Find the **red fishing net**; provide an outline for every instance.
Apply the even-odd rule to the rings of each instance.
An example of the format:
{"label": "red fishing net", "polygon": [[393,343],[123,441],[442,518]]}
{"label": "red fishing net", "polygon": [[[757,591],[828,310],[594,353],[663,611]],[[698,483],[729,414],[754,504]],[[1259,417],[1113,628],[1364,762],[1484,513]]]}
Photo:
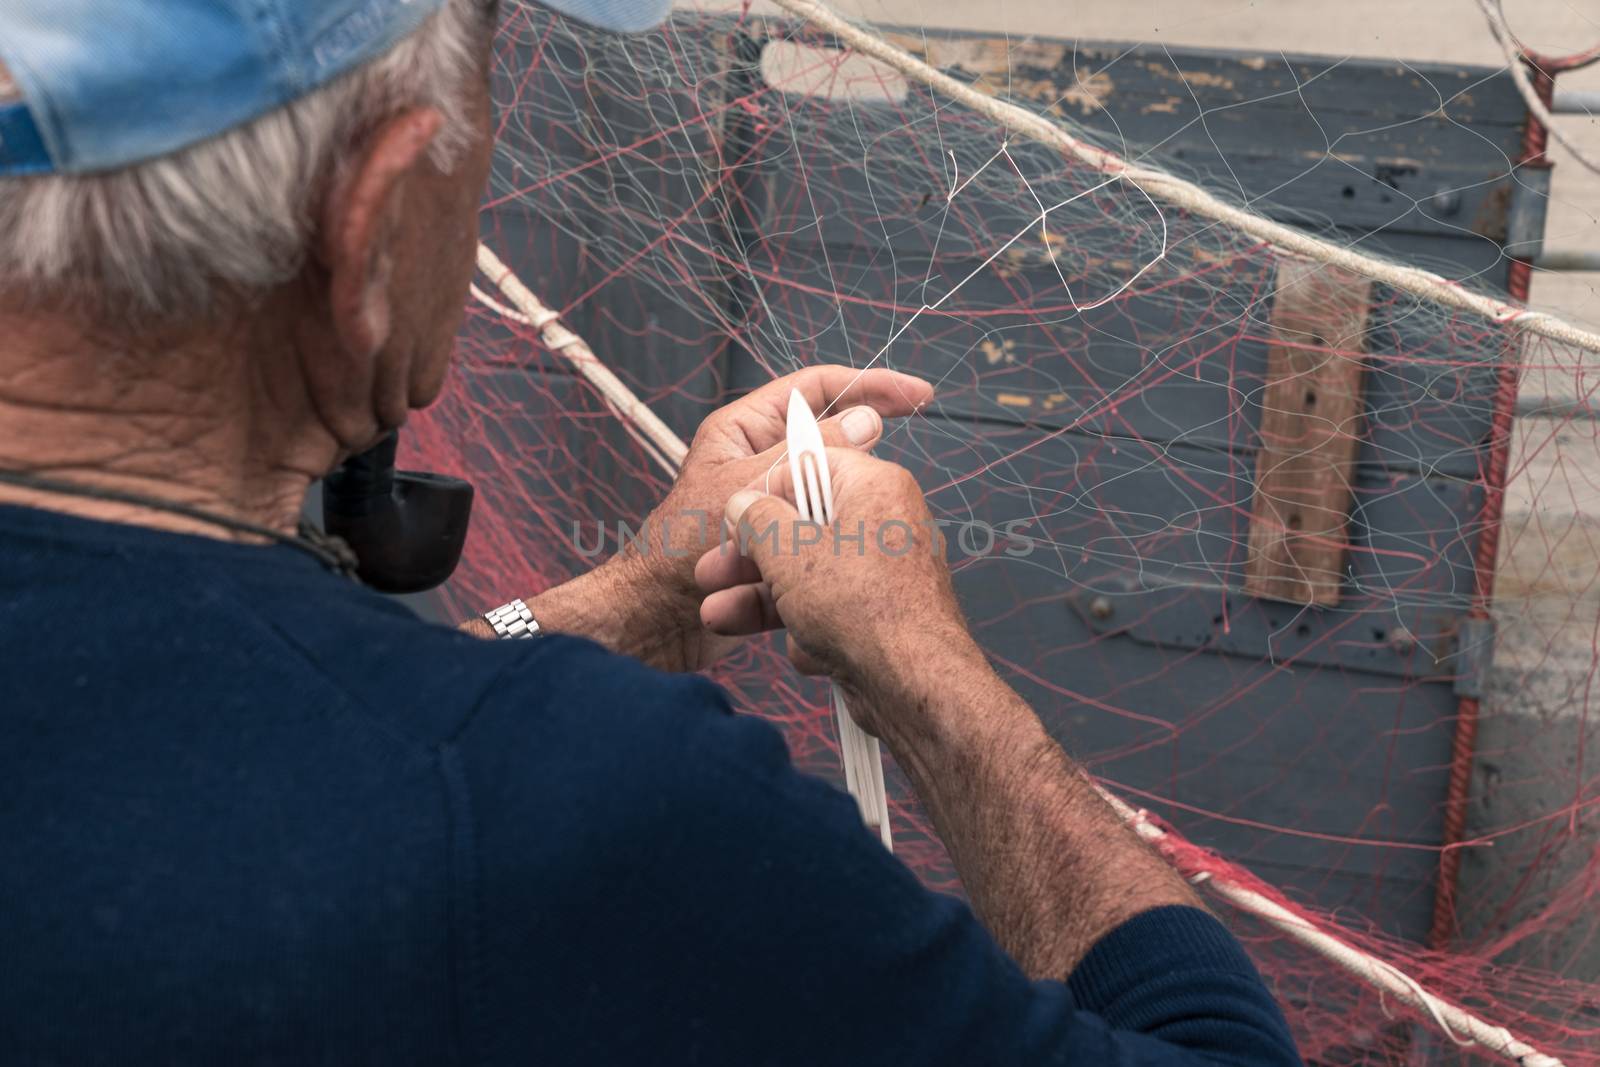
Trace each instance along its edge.
{"label": "red fishing net", "polygon": [[[684,440],[707,411],[770,377],[821,361],[895,367],[937,383],[938,404],[889,433],[878,452],[915,470],[949,536],[959,591],[978,638],[1063,744],[1113,791],[1181,833],[1165,846],[1184,870],[1255,889],[1566,1064],[1600,1064],[1600,965],[1595,771],[1584,749],[1596,655],[1597,440],[1582,357],[1378,285],[1371,289],[1359,335],[1318,339],[1331,358],[1362,361],[1361,413],[1339,429],[1358,439],[1338,603],[1307,607],[1246,592],[1280,254],[1061,157],[793,25],[741,15],[682,15],[657,35],[612,39],[521,9],[509,17],[497,49],[498,157],[483,240]],[[1473,213],[1512,168],[1521,130],[1464,94],[1507,94],[1499,81],[1463,75],[1413,113],[1361,118],[1292,64],[1298,102],[1262,101],[1243,124],[1213,108],[1164,143],[1138,143],[1111,118],[1164,115],[1230,75],[1227,61],[900,33],[899,40],[941,67],[1010,72],[986,84],[1122,153],[1184,172],[1251,204],[1348,154],[1351,126],[1464,130],[1477,137],[1476,182],[1419,196],[1333,172],[1330,208],[1292,220],[1342,243],[1358,238],[1487,291],[1506,291],[1507,265],[1493,232],[1474,233]],[[424,464],[470,477],[480,488],[474,530],[443,610],[458,618],[581,572],[660,499],[671,480],[654,448],[525,325],[475,301],[450,393],[409,435]],[[1447,1057],[1457,1046],[1433,1021],[1257,919],[1217,903],[1254,951],[1313,1061],[1391,1064]],[[792,672],[778,642],[758,641],[714,671],[744,710],[779,723],[802,767],[840,778],[825,688]],[[934,886],[956,888],[950,865],[891,766],[895,851]],[[1461,198],[1459,246],[1395,244],[1357,208],[1446,216]],[[1267,143],[1286,119],[1326,129],[1295,171],[1260,166],[1246,146]],[[1133,61],[1159,79],[1163,63],[1184,76],[1140,97]],[[1520,379],[1527,396],[1558,398],[1512,424]]]}

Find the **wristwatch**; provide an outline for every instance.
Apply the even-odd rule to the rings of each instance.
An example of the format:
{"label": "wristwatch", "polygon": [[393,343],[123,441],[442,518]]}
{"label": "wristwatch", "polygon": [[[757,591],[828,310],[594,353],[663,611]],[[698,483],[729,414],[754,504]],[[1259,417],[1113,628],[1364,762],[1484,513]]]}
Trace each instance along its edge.
{"label": "wristwatch", "polygon": [[500,639],[530,639],[540,635],[541,628],[522,599],[515,599],[484,614],[484,618]]}

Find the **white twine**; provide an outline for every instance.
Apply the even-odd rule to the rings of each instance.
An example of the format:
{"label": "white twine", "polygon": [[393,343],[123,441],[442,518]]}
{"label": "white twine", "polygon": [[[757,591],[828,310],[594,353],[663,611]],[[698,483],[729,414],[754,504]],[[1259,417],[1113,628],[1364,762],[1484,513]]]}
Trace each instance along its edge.
{"label": "white twine", "polygon": [[504,318],[522,325],[533,326],[533,320],[528,316],[506,306],[484,292],[474,283],[469,285],[470,295],[477,301]]}
{"label": "white twine", "polygon": [[804,19],[858,51],[986,117],[1008,131],[1041,142],[1102,173],[1128,182],[1145,194],[1202,217],[1212,219],[1283,250],[1364,276],[1433,303],[1478,315],[1498,324],[1514,323],[1522,331],[1600,354],[1600,335],[1553,316],[1471,291],[1433,272],[1382,260],[1313,236],[1221,200],[1199,186],[1162,171],[1137,165],[1077,138],[1055,122],[1008,101],[984,93],[940,71],[874,33],[850,23],[818,0],[773,0],[778,6]]}

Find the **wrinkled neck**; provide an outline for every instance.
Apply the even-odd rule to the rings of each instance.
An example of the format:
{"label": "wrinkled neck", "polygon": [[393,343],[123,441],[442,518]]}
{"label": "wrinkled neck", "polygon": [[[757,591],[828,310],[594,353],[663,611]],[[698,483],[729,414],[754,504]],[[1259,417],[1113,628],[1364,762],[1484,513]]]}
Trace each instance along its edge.
{"label": "wrinkled neck", "polygon": [[[63,315],[0,316],[0,469],[179,504],[287,532],[294,528],[306,490],[337,458],[335,444],[316,424],[302,384],[294,381],[295,360],[282,358],[256,341],[247,329],[233,328],[202,337],[164,338],[124,344],[85,332]],[[91,518],[234,539],[242,535],[200,520],[138,505],[0,484],[0,503],[22,504]]]}

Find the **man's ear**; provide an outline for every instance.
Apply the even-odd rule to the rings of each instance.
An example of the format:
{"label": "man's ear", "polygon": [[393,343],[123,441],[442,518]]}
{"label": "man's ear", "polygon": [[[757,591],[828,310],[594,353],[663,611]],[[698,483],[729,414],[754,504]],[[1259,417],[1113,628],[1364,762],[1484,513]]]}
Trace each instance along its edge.
{"label": "man's ear", "polygon": [[414,108],[393,116],[372,134],[351,168],[338,180],[324,203],[319,253],[329,274],[330,307],[338,337],[348,351],[364,356],[372,356],[387,343],[391,329],[392,311],[389,281],[400,231],[406,180],[418,167],[428,165],[427,151],[443,124],[443,116],[433,108]]}

